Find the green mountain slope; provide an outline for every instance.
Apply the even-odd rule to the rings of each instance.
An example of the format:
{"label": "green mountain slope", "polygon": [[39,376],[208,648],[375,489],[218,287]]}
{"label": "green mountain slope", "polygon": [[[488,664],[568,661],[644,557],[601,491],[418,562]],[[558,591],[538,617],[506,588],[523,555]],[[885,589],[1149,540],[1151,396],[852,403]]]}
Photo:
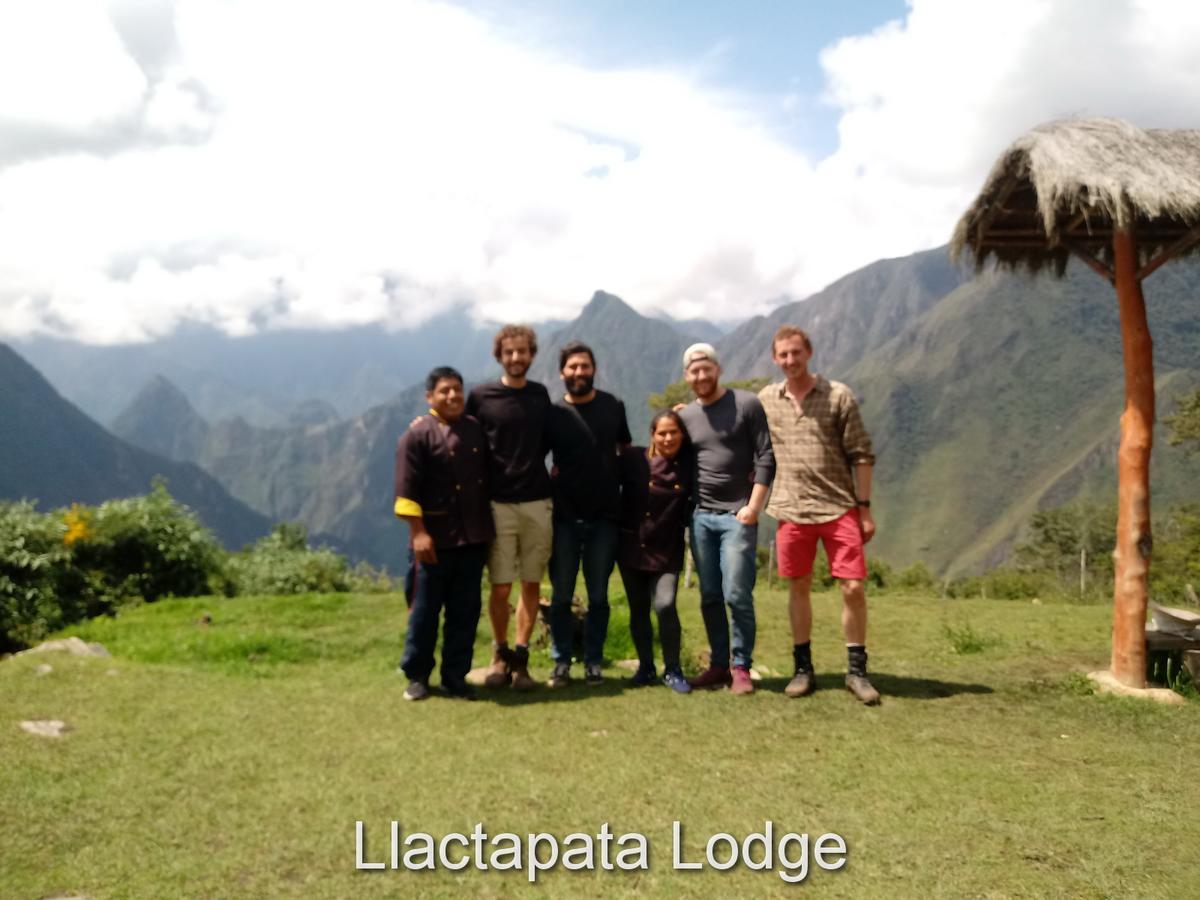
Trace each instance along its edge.
{"label": "green mountain slope", "polygon": [[[1112,288],[1084,268],[1071,268],[1064,280],[988,272],[945,296],[886,343],[846,371],[844,378],[862,399],[864,416],[877,445],[877,553],[898,565],[920,559],[947,573],[974,570],[1001,561],[1033,510],[1076,500],[1114,498],[1118,420],[1123,404],[1123,371],[1117,308]],[[1146,286],[1162,404],[1200,374],[1200,267],[1192,264]],[[1152,494],[1159,505],[1195,498],[1200,478],[1200,461],[1170,447],[1159,432],[1152,471]]]}
{"label": "green mountain slope", "polygon": [[780,324],[794,324],[808,331],[814,340],[814,366],[827,373],[841,373],[896,335],[946,295],[970,279],[970,273],[951,265],[944,247],[897,259],[881,260],[847,275],[806,300],[786,303],[765,316],[752,318],[716,342],[726,380],[748,379],[759,375],[774,375],[776,371],[771,358],[771,341]]}
{"label": "green mountain slope", "polygon": [[269,521],[230,496],[214,478],[193,464],[169,460],[130,445],[110,434],[65,399],[31,366],[6,344],[0,344],[0,498],[36,500],[43,509],[75,503],[95,504],[113,498],[147,493],[155,476],[163,476],[173,497],[190,506],[227,547],[238,548],[269,531]]}

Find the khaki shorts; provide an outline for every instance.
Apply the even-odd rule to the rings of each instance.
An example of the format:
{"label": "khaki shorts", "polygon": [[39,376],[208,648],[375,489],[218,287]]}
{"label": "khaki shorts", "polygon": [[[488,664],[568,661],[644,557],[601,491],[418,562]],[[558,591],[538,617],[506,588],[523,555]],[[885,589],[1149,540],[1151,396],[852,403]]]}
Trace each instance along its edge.
{"label": "khaki shorts", "polygon": [[497,536],[491,546],[488,562],[490,584],[510,584],[515,581],[540,582],[552,552],[552,500],[548,499],[517,503],[490,503]]}

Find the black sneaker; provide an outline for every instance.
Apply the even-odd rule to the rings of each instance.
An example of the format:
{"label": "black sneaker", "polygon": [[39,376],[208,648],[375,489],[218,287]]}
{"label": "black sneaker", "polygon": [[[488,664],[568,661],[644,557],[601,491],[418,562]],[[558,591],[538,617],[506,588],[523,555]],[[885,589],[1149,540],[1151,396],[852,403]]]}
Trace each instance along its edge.
{"label": "black sneaker", "polygon": [[418,680],[411,680],[403,693],[403,699],[407,701],[417,701],[427,699],[429,692],[428,687],[425,682]]}
{"label": "black sneaker", "polygon": [[602,667],[598,664],[593,663],[585,665],[585,680],[587,685],[592,686],[597,686],[603,684],[604,678],[602,671]]}
{"label": "black sneaker", "polygon": [[644,687],[658,684],[658,679],[656,669],[652,666],[644,668],[639,668],[635,673],[630,680],[631,687]]}
{"label": "black sneaker", "polygon": [[475,688],[465,681],[455,681],[442,683],[442,690],[450,698],[471,701],[477,700],[477,694]]}
{"label": "black sneaker", "polygon": [[570,672],[570,663],[565,661],[560,661],[555,663],[554,669],[547,683],[550,688],[555,689],[567,687],[571,683]]}

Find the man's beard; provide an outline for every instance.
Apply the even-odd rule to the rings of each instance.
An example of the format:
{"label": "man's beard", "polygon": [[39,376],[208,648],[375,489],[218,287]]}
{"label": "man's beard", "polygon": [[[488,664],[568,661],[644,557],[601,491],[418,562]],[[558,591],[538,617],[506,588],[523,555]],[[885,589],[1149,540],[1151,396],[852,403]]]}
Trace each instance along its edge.
{"label": "man's beard", "polygon": [[594,376],[577,376],[566,379],[565,385],[568,393],[574,397],[580,397],[588,395],[593,390],[594,380]]}
{"label": "man's beard", "polygon": [[519,378],[524,377],[530,367],[529,363],[518,362],[514,361],[504,365],[505,373],[511,377]]}

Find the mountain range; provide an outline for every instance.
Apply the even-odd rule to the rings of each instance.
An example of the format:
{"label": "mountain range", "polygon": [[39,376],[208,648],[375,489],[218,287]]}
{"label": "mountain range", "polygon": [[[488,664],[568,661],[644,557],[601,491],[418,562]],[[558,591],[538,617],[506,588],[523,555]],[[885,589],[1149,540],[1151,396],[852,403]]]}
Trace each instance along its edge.
{"label": "mountain range", "polygon": [[[875,508],[879,531],[872,550],[896,566],[920,560],[944,575],[977,570],[1003,559],[1033,510],[1078,499],[1110,500],[1115,494],[1114,459],[1123,394],[1120,336],[1113,290],[1088,269],[1070,267],[1064,280],[990,271],[977,275],[950,265],[944,248],[868,265],[802,302],[789,302],[720,336],[641,315],[616,296],[598,290],[575,321],[539,330],[541,350],[530,374],[558,394],[557,351],[568,339],[583,339],[597,351],[598,385],[625,398],[636,442],[641,442],[650,413],[645,397],[681,377],[681,350],[696,338],[714,340],[727,379],[776,375],[770,356],[771,334],[786,321],[810,330],[815,344],[814,368],[854,388],[877,449]],[[220,414],[196,408],[186,386],[148,375],[138,396],[113,421],[118,436],[163,456],[194,463],[213,475],[230,494],[272,520],[302,519],[313,533],[326,532],[356,556],[396,568],[402,559],[402,538],[390,516],[392,461],[396,438],[424,407],[421,386],[411,383],[362,412],[345,414],[354,404],[327,394],[305,408],[296,392],[291,415],[270,426],[235,415],[236,403]],[[1183,262],[1162,269],[1146,283],[1162,413],[1170,412],[1171,398],[1200,383],[1200,323],[1194,300],[1200,290],[1200,265]],[[1200,460],[1168,446],[1159,434],[1152,470],[1152,489],[1158,505],[1190,498],[1200,480]],[[458,333],[440,350],[437,330],[424,332],[425,359],[459,363],[460,370],[495,377],[489,342]],[[277,376],[255,380],[249,372],[244,388],[248,396]],[[320,371],[306,371],[297,381],[316,384]],[[316,369],[327,351],[308,353]],[[282,369],[284,363],[263,361],[264,369]]]}
{"label": "mountain range", "polygon": [[119,440],[65,399],[31,366],[6,344],[0,344],[0,498],[36,500],[42,510],[76,503],[95,504],[111,498],[139,495],[148,492],[155,477],[163,477],[172,496],[192,508],[226,546],[235,549],[269,532],[270,520],[229,495],[217,480],[192,463],[167,459]]}

